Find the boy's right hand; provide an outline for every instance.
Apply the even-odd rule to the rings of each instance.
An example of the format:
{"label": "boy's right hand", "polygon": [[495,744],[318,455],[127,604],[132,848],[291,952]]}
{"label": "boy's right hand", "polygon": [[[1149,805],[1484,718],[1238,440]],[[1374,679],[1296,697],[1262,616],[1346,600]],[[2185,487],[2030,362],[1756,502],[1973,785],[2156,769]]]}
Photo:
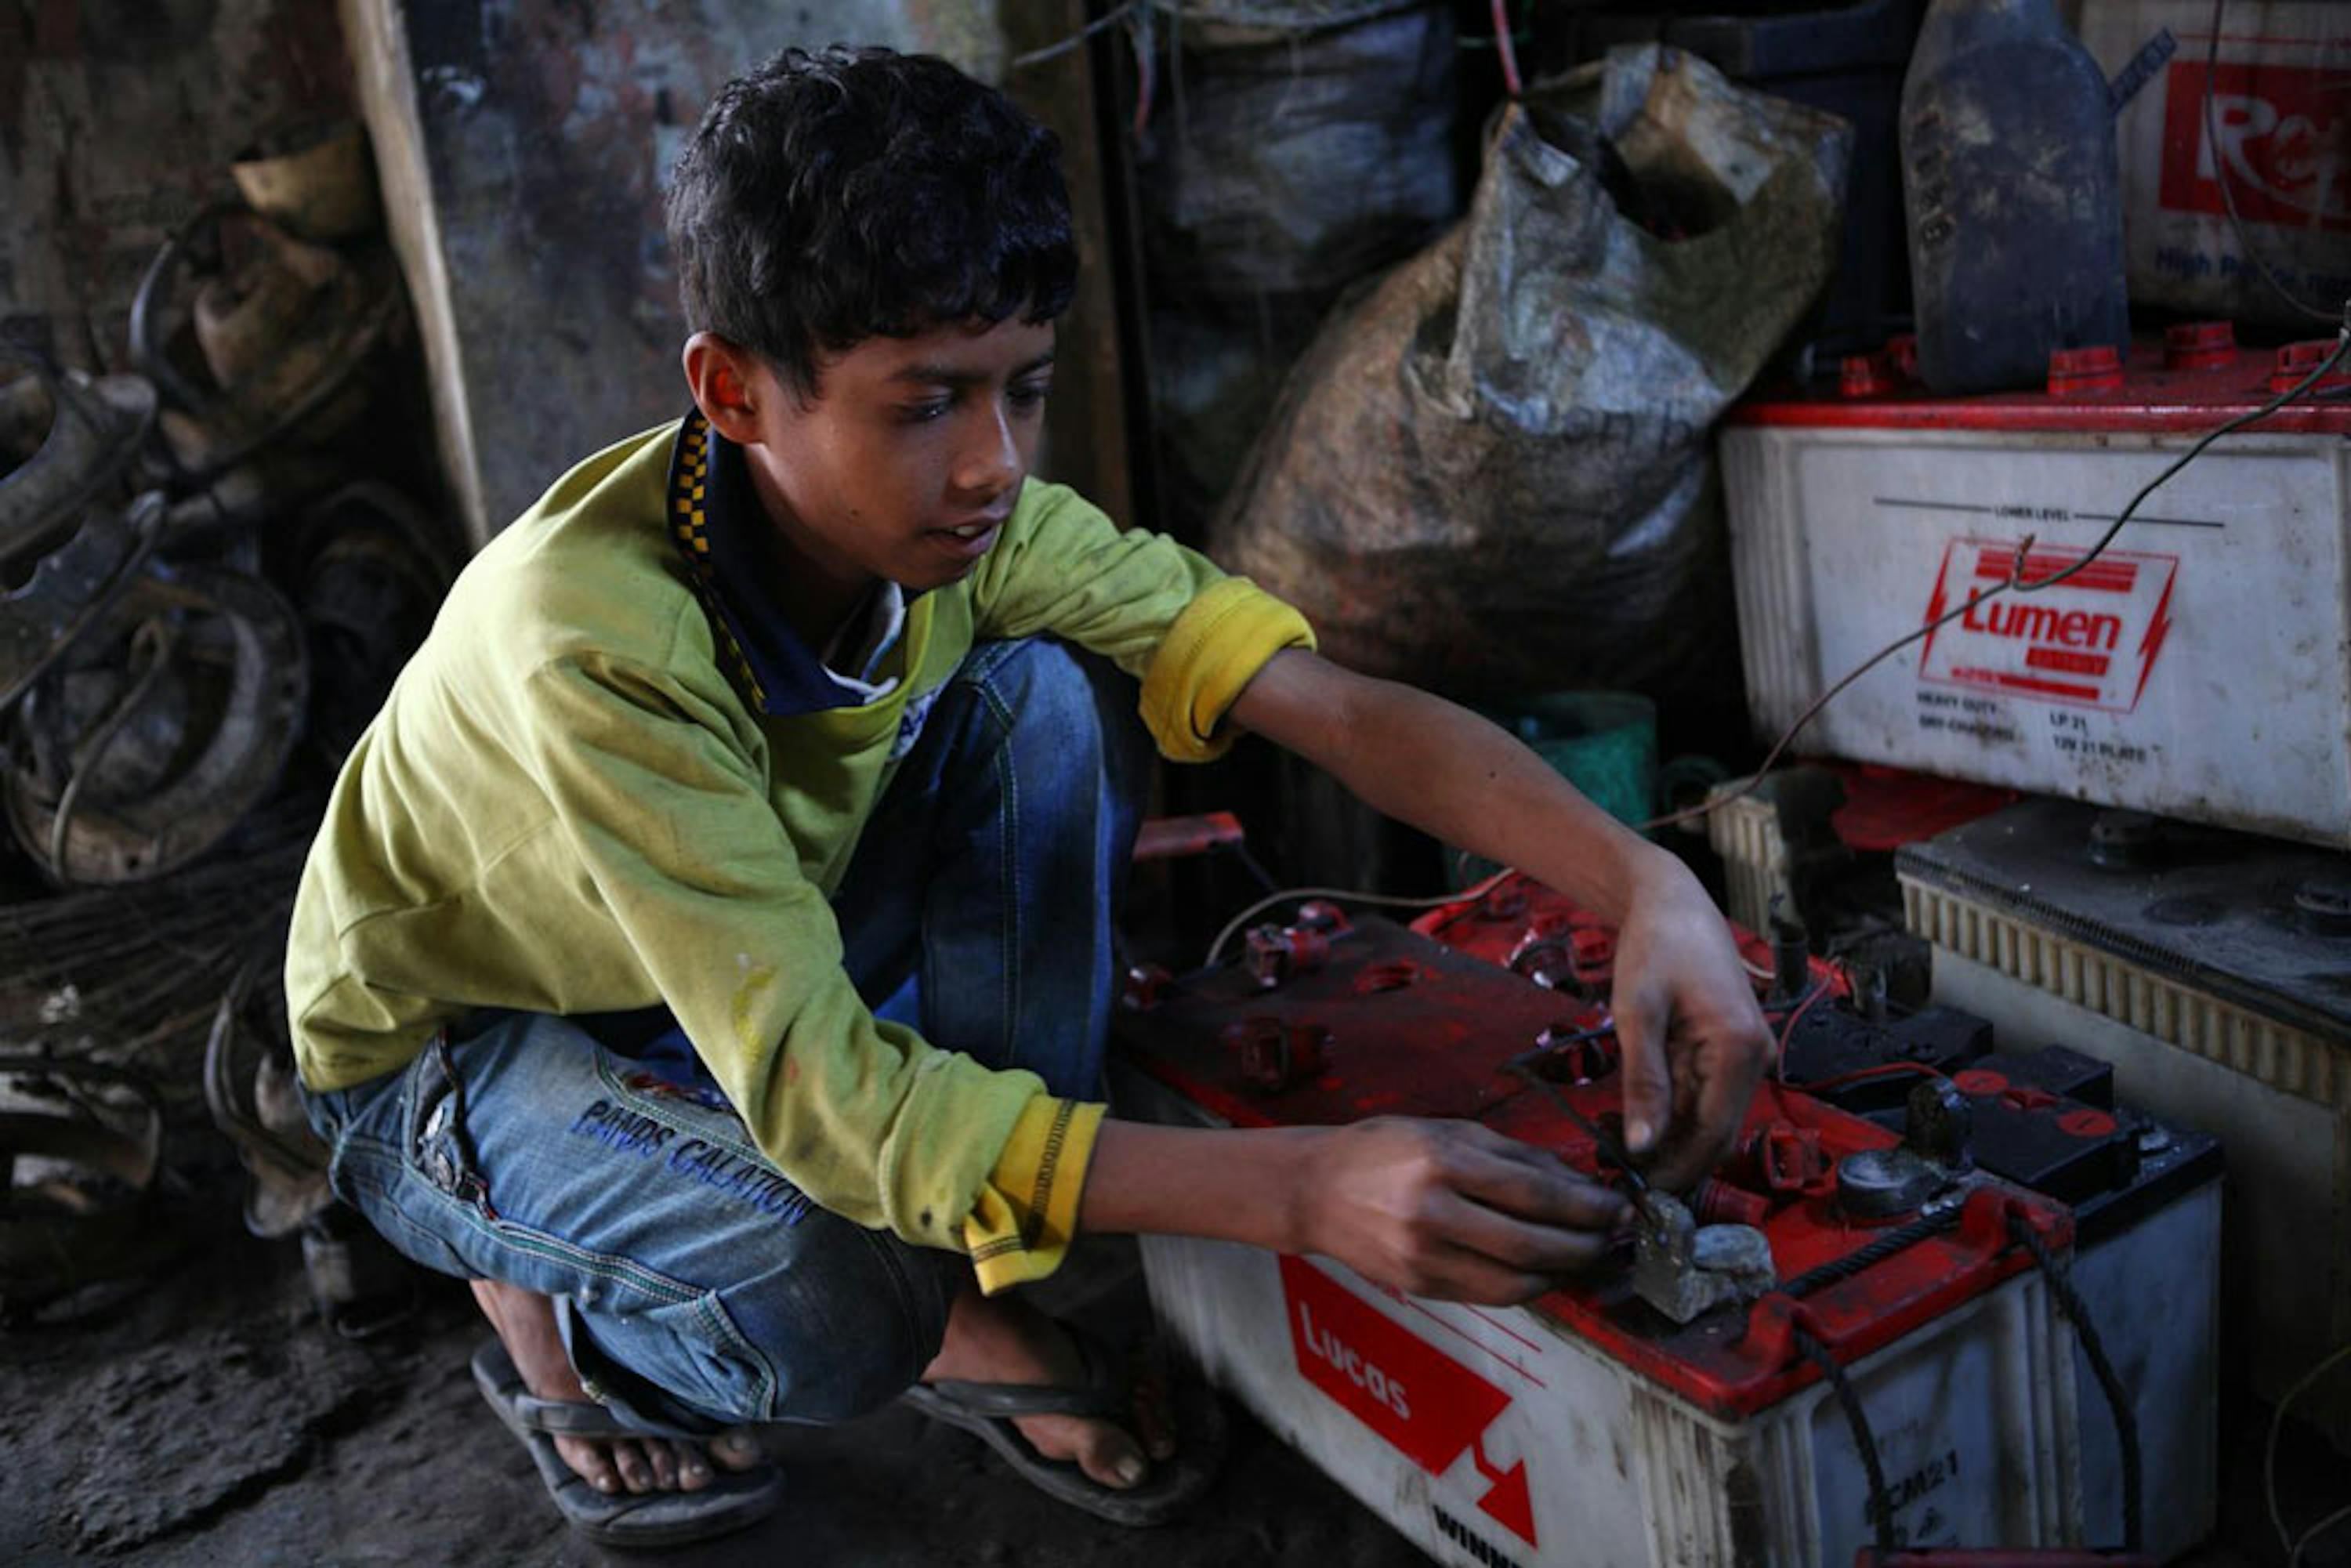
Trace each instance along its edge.
{"label": "boy's right hand", "polygon": [[1417,1296],[1500,1305],[1526,1301],[1555,1287],[1561,1276],[1585,1269],[1608,1253],[1614,1233],[1632,1217],[1630,1202],[1548,1153],[1471,1122],[1385,1117],[1318,1131],[1290,1196],[1292,1250],[1327,1255],[1374,1281]]}

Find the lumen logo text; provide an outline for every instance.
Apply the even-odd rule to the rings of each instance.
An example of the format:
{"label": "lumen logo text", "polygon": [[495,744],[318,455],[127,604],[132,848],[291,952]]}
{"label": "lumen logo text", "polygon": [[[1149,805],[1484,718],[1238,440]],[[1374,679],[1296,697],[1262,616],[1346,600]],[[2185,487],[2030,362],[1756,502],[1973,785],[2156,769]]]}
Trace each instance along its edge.
{"label": "lumen logo text", "polygon": [[[1925,612],[1930,623],[1958,607],[1961,613],[1930,635],[1920,655],[1920,679],[1933,684],[1965,686],[2035,700],[2127,712],[2136,707],[2173,624],[2177,557],[2110,550],[2084,566],[2082,550],[1961,538],[1949,543]],[[1981,597],[2012,578],[2024,586]]]}

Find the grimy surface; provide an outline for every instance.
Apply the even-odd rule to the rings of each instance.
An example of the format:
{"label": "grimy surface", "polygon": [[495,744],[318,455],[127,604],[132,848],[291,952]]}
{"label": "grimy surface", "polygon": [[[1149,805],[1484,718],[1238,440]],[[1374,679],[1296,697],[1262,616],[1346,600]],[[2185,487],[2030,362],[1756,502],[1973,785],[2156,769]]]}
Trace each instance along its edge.
{"label": "grimy surface", "polygon": [[[407,1328],[362,1343],[341,1340],[311,1310],[297,1248],[249,1239],[218,1197],[190,1207],[193,1245],[175,1270],[73,1325],[0,1332],[0,1560],[31,1565],[129,1560],[166,1568],[197,1565],[601,1563],[937,1565],[1353,1565],[1395,1568],[1425,1561],[1414,1548],[1247,1418],[1238,1416],[1221,1481],[1189,1521],[1143,1532],[1095,1521],[1029,1489],[976,1439],[896,1407],[842,1428],[778,1431],[769,1442],[791,1489],[783,1509],[758,1529],[728,1541],[653,1555],[603,1552],[564,1528],[523,1448],[496,1423],[474,1389],[465,1361],[486,1328],[458,1282],[430,1279],[419,1314]],[[1057,1307],[1115,1336],[1145,1320],[1131,1243],[1095,1242],[1092,1265],[1057,1285]]]}

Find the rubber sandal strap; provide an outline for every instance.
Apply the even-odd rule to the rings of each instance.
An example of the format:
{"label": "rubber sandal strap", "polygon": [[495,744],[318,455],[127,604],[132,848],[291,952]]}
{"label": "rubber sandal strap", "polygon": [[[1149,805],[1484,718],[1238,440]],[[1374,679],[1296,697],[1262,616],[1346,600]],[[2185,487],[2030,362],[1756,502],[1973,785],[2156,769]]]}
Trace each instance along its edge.
{"label": "rubber sandal strap", "polygon": [[603,1406],[590,1402],[550,1400],[523,1393],[511,1397],[512,1424],[523,1430],[543,1432],[553,1436],[596,1439],[656,1436],[625,1425]]}
{"label": "rubber sandal strap", "polygon": [[942,1414],[936,1405],[970,1417],[1015,1418],[1044,1414],[1120,1420],[1127,1416],[1128,1390],[1115,1354],[1092,1336],[1065,1323],[1063,1330],[1074,1344],[1084,1368],[1082,1383],[1072,1385],[1023,1385],[943,1379],[917,1386],[916,1391],[930,1397],[912,1400],[929,1414]]}

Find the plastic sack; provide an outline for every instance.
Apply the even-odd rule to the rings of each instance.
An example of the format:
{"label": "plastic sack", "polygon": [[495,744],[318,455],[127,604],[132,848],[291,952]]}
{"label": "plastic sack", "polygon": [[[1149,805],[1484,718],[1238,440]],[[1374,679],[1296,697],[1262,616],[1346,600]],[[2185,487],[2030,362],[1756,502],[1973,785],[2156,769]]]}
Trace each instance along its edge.
{"label": "plastic sack", "polygon": [[1735,87],[1705,62],[1668,47],[1629,47],[1531,89],[1497,120],[1470,214],[1445,239],[1341,301],[1289,380],[1271,422],[1209,530],[1211,554],[1300,606],[1338,661],[1463,695],[1576,686],[1634,688],[1662,700],[1738,690],[1728,561],[1709,436],[1711,423],[1747,387],[1824,283],[1838,246],[1849,133],[1837,118]]}
{"label": "plastic sack", "polygon": [[1450,10],[1425,0],[1229,0],[1212,8],[1187,4],[1170,37],[1175,51],[1137,152],[1138,194],[1155,300],[1209,298],[1256,308],[1262,297],[1320,296],[1325,305],[1342,287],[1417,249],[1458,214],[1453,141],[1457,39]]}
{"label": "plastic sack", "polygon": [[1419,251],[1461,214],[1455,145],[1457,33],[1449,7],[1409,0],[1228,0],[1211,8],[1159,0],[1154,24],[1165,47],[1154,56],[1160,72],[1136,151],[1155,431],[1168,526],[1196,538],[1235,477],[1279,396],[1283,379],[1344,287]]}

